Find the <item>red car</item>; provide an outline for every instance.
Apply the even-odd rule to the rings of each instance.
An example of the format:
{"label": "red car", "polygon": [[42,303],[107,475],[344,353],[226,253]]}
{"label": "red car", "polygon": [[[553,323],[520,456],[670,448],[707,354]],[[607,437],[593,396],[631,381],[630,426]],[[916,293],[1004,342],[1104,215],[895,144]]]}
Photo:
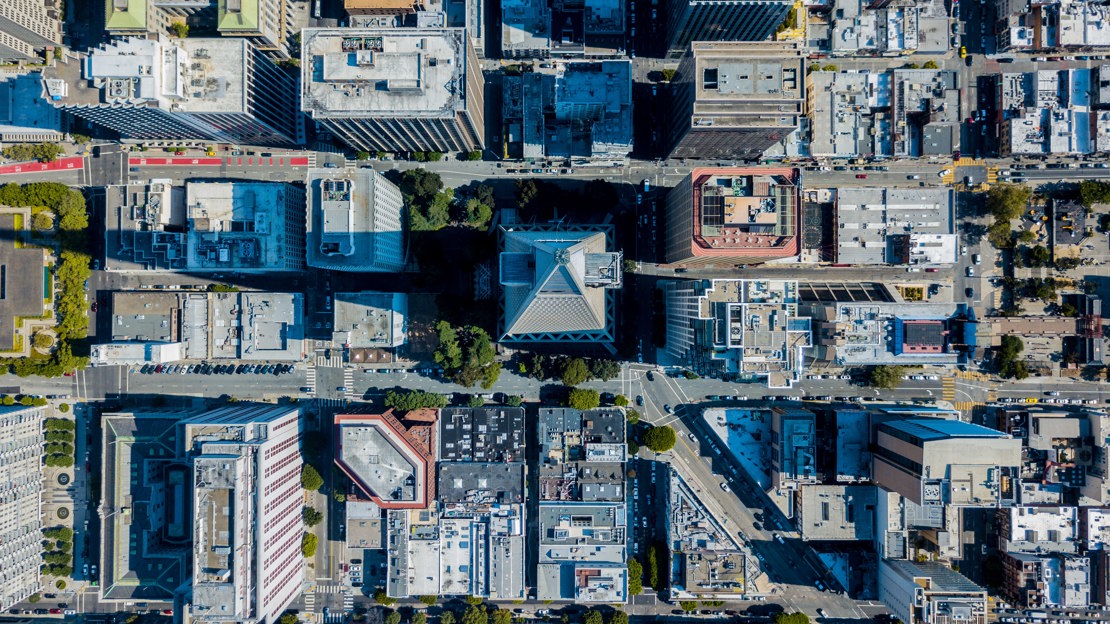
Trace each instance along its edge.
{"label": "red car", "polygon": [[62,609],[58,608],[52,608],[48,610],[50,614],[62,614]]}
{"label": "red car", "polygon": [[855,178],[856,177],[858,179],[865,179],[867,178],[867,174],[856,174]]}

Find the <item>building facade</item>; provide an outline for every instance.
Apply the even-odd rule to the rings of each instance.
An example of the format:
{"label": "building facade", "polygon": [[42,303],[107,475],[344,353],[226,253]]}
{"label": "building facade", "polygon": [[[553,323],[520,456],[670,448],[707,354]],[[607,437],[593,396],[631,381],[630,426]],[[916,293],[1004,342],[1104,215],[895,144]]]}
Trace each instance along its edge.
{"label": "building facade", "polygon": [[400,189],[381,174],[369,168],[337,169],[309,169],[307,174],[306,245],[308,266],[344,271],[395,272],[403,270],[406,261],[404,205]]}
{"label": "building facade", "polygon": [[129,38],[105,44],[91,52],[78,71],[78,63],[59,64],[50,76],[64,80],[69,86],[91,81],[93,89],[71,88],[51,101],[57,107],[88,122],[119,133],[122,138],[135,140],[206,141],[271,146],[288,146],[303,142],[303,125],[296,110],[296,80],[274,64],[262,51],[243,40],[203,38],[176,40],[160,35],[150,38]]}
{"label": "building facade", "polygon": [[798,132],[808,121],[805,116],[806,83],[805,48],[801,42],[742,41],[693,41],[683,55],[671,85],[671,105],[665,151],[670,158],[717,159],[756,161],[775,148],[777,155],[808,156],[806,132]]}
{"label": "building facade", "polygon": [[480,149],[484,146],[484,78],[472,43],[463,28],[368,29],[310,29],[302,30],[302,109],[324,129],[354,149],[369,151],[423,151],[456,152]]}
{"label": "building facade", "polygon": [[0,406],[0,447],[5,451],[0,457],[0,467],[5,477],[0,486],[0,541],[4,545],[0,552],[0,611],[6,611],[41,589],[40,567],[42,563],[43,517],[42,503],[43,483],[43,426],[45,409],[41,407]]}
{"label": "building facade", "polygon": [[786,0],[666,0],[665,8],[659,12],[665,16],[665,35],[667,44],[672,56],[679,56],[692,41],[763,41],[769,38],[786,18],[794,4]]}
{"label": "building facade", "polygon": [[31,60],[48,47],[60,46],[62,39],[61,17],[56,8],[48,8],[44,0],[6,0],[0,4],[0,60],[9,61]]}

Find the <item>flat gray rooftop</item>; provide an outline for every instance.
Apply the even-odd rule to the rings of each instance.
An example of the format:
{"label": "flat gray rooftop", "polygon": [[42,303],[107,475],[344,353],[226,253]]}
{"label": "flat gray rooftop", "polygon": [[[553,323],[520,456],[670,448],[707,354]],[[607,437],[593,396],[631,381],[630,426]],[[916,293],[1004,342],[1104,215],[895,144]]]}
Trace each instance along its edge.
{"label": "flat gray rooftop", "polygon": [[405,502],[415,501],[418,495],[417,488],[422,486],[422,465],[417,459],[416,451],[389,426],[381,422],[373,424],[357,425],[350,424],[342,425],[339,429],[341,453],[340,459],[360,482],[371,490],[367,492],[385,501]]}
{"label": "flat gray rooftop", "polygon": [[498,407],[468,408],[460,407],[449,407],[440,412],[440,461],[506,462],[523,460],[525,444],[524,408]]}
{"label": "flat gray rooftop", "polygon": [[524,480],[524,466],[523,462],[497,463],[471,462],[442,462],[439,466],[438,494],[440,501],[447,503],[470,503],[480,505],[518,503],[523,502]]}

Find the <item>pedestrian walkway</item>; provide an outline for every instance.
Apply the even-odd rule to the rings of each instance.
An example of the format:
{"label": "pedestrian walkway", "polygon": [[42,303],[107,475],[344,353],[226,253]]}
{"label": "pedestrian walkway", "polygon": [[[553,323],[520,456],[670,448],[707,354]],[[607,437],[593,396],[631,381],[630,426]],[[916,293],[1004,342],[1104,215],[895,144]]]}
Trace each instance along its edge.
{"label": "pedestrian walkway", "polygon": [[344,368],[344,381],[343,386],[347,389],[345,393],[349,393],[353,391],[354,381],[353,373],[353,369],[349,368]]}
{"label": "pedestrian walkway", "polygon": [[991,380],[991,376],[987,374],[976,371],[958,371],[954,374],[959,378],[986,382]]}
{"label": "pedestrian walkway", "polygon": [[345,591],[344,594],[343,612],[348,613],[352,611],[354,606],[354,598],[350,591]]}
{"label": "pedestrian walkway", "polygon": [[326,357],[322,355],[316,355],[316,366],[338,368],[343,366],[342,355],[334,355],[330,357]]}
{"label": "pedestrian walkway", "polygon": [[311,388],[310,393],[316,393],[316,366],[311,365],[306,368],[306,387]]}
{"label": "pedestrian walkway", "polygon": [[955,401],[955,379],[951,377],[944,377],[942,380],[942,399],[951,402]]}
{"label": "pedestrian walkway", "polygon": [[324,594],[338,594],[343,593],[346,588],[341,585],[318,585],[316,588],[316,592]]}
{"label": "pedestrian walkway", "polygon": [[981,402],[961,401],[963,402],[953,402],[956,409],[962,412],[965,412],[969,414],[976,408],[985,405]]}
{"label": "pedestrian walkway", "polygon": [[315,613],[315,592],[311,590],[304,592],[304,608],[307,613]]}

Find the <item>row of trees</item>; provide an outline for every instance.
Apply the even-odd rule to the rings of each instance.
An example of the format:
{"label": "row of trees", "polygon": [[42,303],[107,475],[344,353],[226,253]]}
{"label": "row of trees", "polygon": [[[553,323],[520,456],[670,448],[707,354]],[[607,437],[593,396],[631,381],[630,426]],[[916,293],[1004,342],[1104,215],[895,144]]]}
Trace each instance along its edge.
{"label": "row of trees", "polygon": [[598,358],[589,359],[565,356],[548,356],[540,354],[531,354],[518,362],[518,369],[520,373],[538,380],[559,379],[564,385],[573,386],[595,379],[607,381],[620,376],[621,368],[619,362],[610,359]]}
{"label": "row of trees", "polygon": [[59,577],[71,576],[72,572],[72,557],[74,533],[70,528],[63,526],[58,526],[44,529],[43,554],[44,572],[49,575]]}
{"label": "row of trees", "polygon": [[1025,210],[1032,196],[1032,189],[1018,184],[999,183],[992,186],[987,194],[986,208],[994,218],[994,222],[988,229],[988,239],[994,247],[1002,250],[1014,247],[1014,236],[1010,226],[1010,221],[1019,218]]}
{"label": "row of trees", "polygon": [[455,327],[445,320],[440,320],[436,326],[438,345],[433,354],[434,361],[443,367],[448,378],[462,386],[469,387],[479,383],[483,389],[491,389],[498,379],[501,371],[501,363],[495,360],[496,351],[489,335],[483,328],[473,326]]}
{"label": "row of trees", "polygon": [[444,187],[440,174],[422,169],[412,169],[401,173],[398,183],[409,211],[410,228],[414,231],[435,231],[454,223],[480,228],[486,227],[492,218],[495,202],[493,187],[481,183],[465,196],[456,197],[455,189]]}
{"label": "row of trees", "polygon": [[418,390],[399,391],[393,390],[388,390],[384,399],[385,406],[403,412],[426,408],[441,408],[446,407],[448,401],[446,396],[439,394]]}
{"label": "row of trees", "polygon": [[45,465],[52,467],[69,467],[73,465],[75,460],[74,434],[75,428],[74,422],[66,419],[56,418],[49,418],[44,421],[45,434],[44,461]]}
{"label": "row of trees", "polygon": [[17,144],[6,147],[2,150],[2,154],[6,159],[16,161],[27,161],[54,162],[60,156],[64,154],[63,148],[55,143],[39,143],[37,144]]}
{"label": "row of trees", "polygon": [[1023,341],[1017,336],[1009,335],[1002,337],[1000,344],[994,351],[994,363],[1001,377],[1021,380],[1028,377],[1028,372],[1025,362],[1018,358],[1024,349]]}

